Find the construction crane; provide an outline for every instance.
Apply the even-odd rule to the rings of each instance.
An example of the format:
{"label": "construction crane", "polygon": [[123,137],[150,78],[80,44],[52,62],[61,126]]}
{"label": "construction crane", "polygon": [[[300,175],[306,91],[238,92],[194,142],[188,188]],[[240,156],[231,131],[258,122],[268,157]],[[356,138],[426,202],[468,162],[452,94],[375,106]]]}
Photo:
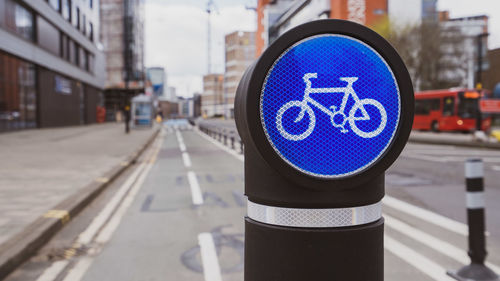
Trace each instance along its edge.
{"label": "construction crane", "polygon": [[208,0],[207,2],[207,6],[206,10],[207,14],[207,74],[213,73],[212,72],[211,51],[211,16],[212,12],[214,12],[219,13],[218,9],[214,1],[212,0]]}

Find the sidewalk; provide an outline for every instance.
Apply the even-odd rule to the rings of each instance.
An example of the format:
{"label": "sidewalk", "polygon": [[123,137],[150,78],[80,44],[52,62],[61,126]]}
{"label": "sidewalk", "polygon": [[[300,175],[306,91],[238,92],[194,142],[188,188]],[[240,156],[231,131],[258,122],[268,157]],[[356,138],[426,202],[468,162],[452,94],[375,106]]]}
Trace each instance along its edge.
{"label": "sidewalk", "polygon": [[433,132],[428,132],[412,131],[408,142],[431,144],[451,145],[473,147],[478,147],[494,149],[500,149],[500,144],[494,137],[489,137],[488,141],[482,141],[475,140],[472,134],[452,133],[441,132],[437,133]]}
{"label": "sidewalk", "polygon": [[[157,132],[159,128],[136,130],[132,130],[129,135],[124,134],[124,124],[109,123],[93,125],[52,129],[29,130],[12,133],[0,134],[0,204],[0,272],[7,252],[17,253],[12,248],[22,248],[21,243],[32,243],[25,236],[34,236],[30,232],[36,231],[40,228],[53,226],[45,224],[44,217],[53,222],[64,224],[71,214],[71,206],[61,209],[62,202],[67,205],[78,204],[72,207],[83,208],[85,204],[103,188],[109,180],[118,174],[130,164]],[[47,236],[48,229],[39,234]],[[47,211],[56,209],[64,211]]]}

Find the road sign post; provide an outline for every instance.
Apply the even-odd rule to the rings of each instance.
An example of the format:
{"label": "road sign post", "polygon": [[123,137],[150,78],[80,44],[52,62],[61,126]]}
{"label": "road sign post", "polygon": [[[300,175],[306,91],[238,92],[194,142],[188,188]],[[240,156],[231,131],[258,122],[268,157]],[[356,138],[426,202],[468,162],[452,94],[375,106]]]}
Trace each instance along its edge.
{"label": "road sign post", "polygon": [[383,280],[383,219],[381,215],[381,200],[384,195],[384,172],[397,158],[407,141],[413,120],[414,97],[411,81],[407,70],[398,54],[382,37],[365,27],[352,22],[337,20],[322,20],[304,24],[285,33],[273,43],[253,65],[248,68],[239,84],[235,104],[235,114],[238,131],[245,145],[245,193],[248,197],[248,214],[245,220],[245,281],[280,280],[292,281],[315,280]]}

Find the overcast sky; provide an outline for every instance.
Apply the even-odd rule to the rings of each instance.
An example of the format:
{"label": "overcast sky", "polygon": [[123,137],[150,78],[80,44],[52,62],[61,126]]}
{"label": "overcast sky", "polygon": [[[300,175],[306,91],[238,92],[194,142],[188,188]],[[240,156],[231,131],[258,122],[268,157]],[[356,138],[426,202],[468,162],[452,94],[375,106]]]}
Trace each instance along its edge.
{"label": "overcast sky", "polygon": [[[146,5],[145,34],[145,63],[147,67],[154,66],[161,66],[166,68],[168,86],[173,86],[177,88],[177,95],[189,97],[194,93],[202,91],[202,76],[207,73],[207,25],[206,0],[145,0]],[[244,7],[256,7],[256,0],[213,0],[217,5],[218,13],[212,13],[212,71],[224,73],[224,35],[236,31],[254,31],[256,27],[256,14],[253,10],[249,10]],[[489,44],[490,49],[500,47],[500,0],[438,0],[438,10],[450,10],[450,17],[458,17],[485,14],[490,16],[489,27],[490,31]]]}

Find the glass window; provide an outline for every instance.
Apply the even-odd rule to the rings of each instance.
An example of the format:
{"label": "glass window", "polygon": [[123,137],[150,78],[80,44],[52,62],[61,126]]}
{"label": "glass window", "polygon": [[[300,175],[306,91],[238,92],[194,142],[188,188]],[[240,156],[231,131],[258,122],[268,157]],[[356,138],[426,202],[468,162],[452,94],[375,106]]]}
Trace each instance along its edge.
{"label": "glass window", "polygon": [[79,7],[76,7],[75,21],[75,25],[78,30],[80,29],[80,11]]}
{"label": "glass window", "polygon": [[80,48],[78,44],[79,43],[74,42],[74,49],[75,59],[74,61],[75,65],[79,66],[80,64]]}
{"label": "glass window", "polygon": [[89,38],[93,43],[94,39],[93,37],[94,37],[93,25],[90,21],[89,24],[89,35],[88,33]]}
{"label": "glass window", "polygon": [[34,39],[34,34],[33,13],[18,3],[11,0],[5,0],[5,5],[2,16],[0,14],[0,24],[6,29],[10,31],[15,33],[20,36],[31,41],[35,40]]}
{"label": "glass window", "polygon": [[82,15],[82,24],[81,22],[82,26],[82,30],[83,34],[86,34],[86,24],[87,26],[86,22],[86,18],[85,15]]}
{"label": "glass window", "polygon": [[60,0],[49,0],[49,4],[57,11],[60,11],[61,5]]}
{"label": "glass window", "polygon": [[455,98],[453,97],[447,97],[442,101],[444,101],[443,110],[443,116],[452,116],[454,115],[455,103]]}
{"label": "glass window", "polygon": [[0,132],[36,127],[36,104],[35,67],[33,64],[25,62],[16,58],[0,52],[0,65],[3,65],[0,69]]}
{"label": "glass window", "polygon": [[37,17],[37,34],[39,35],[37,39],[39,46],[52,53],[59,56],[61,53],[60,46],[61,38],[60,40],[61,33],[56,27],[41,17]]}
{"label": "glass window", "polygon": [[89,0],[89,6],[92,10],[93,6],[93,0]]}
{"label": "glass window", "polygon": [[70,22],[71,22],[71,18],[72,12],[71,14],[72,9],[71,4],[71,0],[62,0],[62,14],[64,18]]}
{"label": "glass window", "polygon": [[94,73],[95,61],[94,55],[90,53],[88,53],[88,70],[90,73]]}
{"label": "glass window", "polygon": [[479,112],[479,106],[478,99],[476,98],[461,98],[459,103],[458,106],[458,115],[463,118],[475,118],[478,116]]}
{"label": "glass window", "polygon": [[85,70],[88,70],[88,53],[84,48],[80,48],[80,67]]}

